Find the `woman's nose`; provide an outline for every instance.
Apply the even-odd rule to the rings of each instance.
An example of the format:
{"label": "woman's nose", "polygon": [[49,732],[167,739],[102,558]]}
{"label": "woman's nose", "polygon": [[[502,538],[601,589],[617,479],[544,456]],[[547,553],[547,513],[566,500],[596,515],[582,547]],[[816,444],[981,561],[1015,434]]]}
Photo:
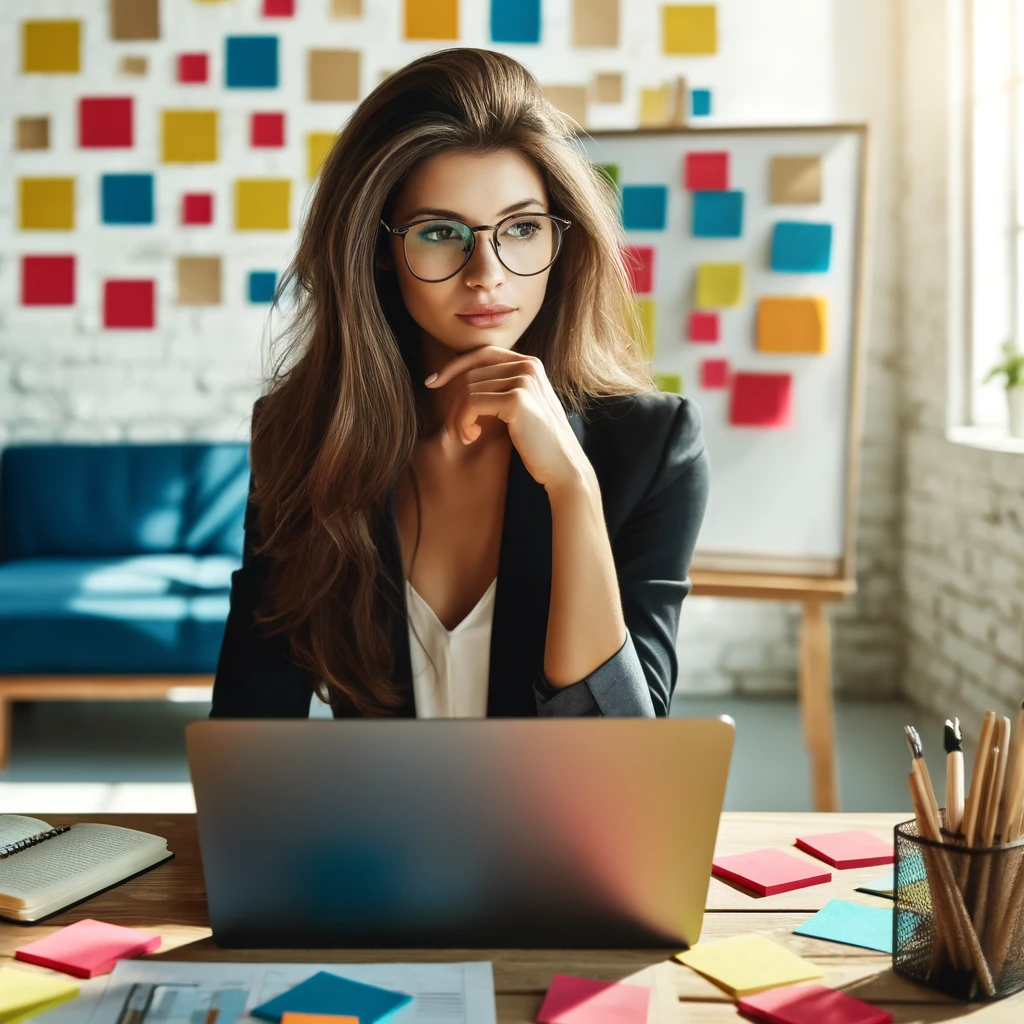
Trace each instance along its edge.
{"label": "woman's nose", "polygon": [[473,253],[464,270],[464,279],[468,285],[489,288],[504,282],[505,269],[498,258],[494,247],[493,238],[489,236],[479,236]]}

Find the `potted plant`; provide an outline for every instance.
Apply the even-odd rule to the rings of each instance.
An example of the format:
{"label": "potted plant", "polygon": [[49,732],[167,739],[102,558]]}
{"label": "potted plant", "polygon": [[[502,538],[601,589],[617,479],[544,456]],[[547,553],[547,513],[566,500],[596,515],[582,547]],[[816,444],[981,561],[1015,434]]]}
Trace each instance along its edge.
{"label": "potted plant", "polygon": [[987,383],[997,376],[1002,374],[1005,379],[1005,388],[1007,396],[1009,419],[1009,434],[1013,437],[1024,437],[1024,354],[1018,350],[1015,339],[1011,338],[1002,344],[1004,358],[989,370],[982,383]]}

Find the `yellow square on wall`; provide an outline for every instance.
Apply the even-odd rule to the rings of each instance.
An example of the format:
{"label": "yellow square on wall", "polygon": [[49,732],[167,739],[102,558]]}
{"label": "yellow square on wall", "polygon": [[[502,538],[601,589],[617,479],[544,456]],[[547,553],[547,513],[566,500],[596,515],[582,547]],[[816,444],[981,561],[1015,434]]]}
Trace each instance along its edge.
{"label": "yellow square on wall", "polygon": [[80,22],[76,20],[39,20],[23,22],[22,44],[22,71],[41,73],[76,73],[80,71]]}
{"label": "yellow square on wall", "polygon": [[20,178],[19,183],[19,228],[24,229],[51,230],[73,230],[75,226],[75,210],[74,179],[69,177],[40,177],[36,178]]}
{"label": "yellow square on wall", "polygon": [[712,264],[699,264],[697,271],[696,305],[701,308],[713,308],[738,305],[743,299],[743,263],[730,263]]}
{"label": "yellow square on wall", "polygon": [[757,327],[757,349],[762,352],[809,354],[821,354],[827,351],[827,299],[823,297],[796,296],[792,297],[762,297],[758,304]]}
{"label": "yellow square on wall", "polygon": [[641,338],[648,359],[654,359],[655,349],[656,307],[655,299],[650,298],[636,298],[634,300],[639,316],[641,331]]}
{"label": "yellow square on wall", "polygon": [[216,162],[218,153],[217,134],[217,110],[163,110],[162,117],[161,161],[166,162]]}
{"label": "yellow square on wall", "polygon": [[405,0],[404,23],[404,38],[435,40],[445,39],[458,40],[458,0]]}
{"label": "yellow square on wall", "polygon": [[716,5],[670,4],[663,7],[663,53],[668,54],[711,55],[717,53],[717,14]]}
{"label": "yellow square on wall", "polygon": [[290,179],[259,178],[255,179],[238,179],[235,184],[235,230],[287,230],[290,226]]}
{"label": "yellow square on wall", "polygon": [[334,143],[336,135],[330,132],[310,132],[307,137],[307,158],[308,176],[311,181],[317,174],[323,162]]}

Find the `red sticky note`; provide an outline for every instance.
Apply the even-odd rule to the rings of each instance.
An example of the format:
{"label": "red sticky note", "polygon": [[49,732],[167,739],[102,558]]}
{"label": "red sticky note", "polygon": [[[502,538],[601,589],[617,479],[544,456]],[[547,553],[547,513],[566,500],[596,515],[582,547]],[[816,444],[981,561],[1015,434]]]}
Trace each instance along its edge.
{"label": "red sticky note", "polygon": [[729,152],[706,152],[704,153],[687,153],[685,159],[684,187],[692,191],[704,191],[725,190],[729,189]]}
{"label": "red sticky note", "polygon": [[722,359],[708,359],[701,362],[701,386],[706,389],[722,389],[728,387],[729,369],[729,361]]}
{"label": "red sticky note", "polygon": [[832,873],[777,849],[770,848],[747,853],[718,857],[713,859],[712,874],[736,883],[763,895],[771,895],[830,881]]}
{"label": "red sticky note", "polygon": [[177,80],[181,83],[205,83],[208,79],[208,55],[204,53],[184,53],[178,55],[177,66]]}
{"label": "red sticky note", "polygon": [[132,110],[132,97],[90,97],[79,99],[79,146],[90,148],[132,147],[133,143]]}
{"label": "red sticky note", "polygon": [[280,147],[284,145],[284,125],[285,121],[283,113],[253,113],[251,120],[251,145],[255,147]]}
{"label": "red sticky note", "polygon": [[15,951],[15,959],[53,969],[82,978],[90,978],[112,971],[117,961],[153,951],[160,947],[162,940],[160,935],[90,919],[83,919]]}
{"label": "red sticky note", "polygon": [[104,326],[110,328],[152,328],[155,324],[155,280],[141,280],[121,279],[104,282]]}
{"label": "red sticky note", "polygon": [[213,219],[213,195],[209,193],[185,193],[182,198],[182,224],[189,225],[198,225],[211,224]]}
{"label": "red sticky note", "polygon": [[26,256],[22,258],[22,304],[27,306],[42,305],[72,305],[75,300],[75,257],[71,255],[49,255],[45,256]]}
{"label": "red sticky note", "polygon": [[290,17],[294,15],[295,9],[295,0],[263,0],[262,13],[264,17]]}
{"label": "red sticky note", "polygon": [[764,428],[786,428],[792,425],[792,376],[787,374],[737,373],[733,379],[730,415],[730,424],[738,426],[754,426]]}
{"label": "red sticky note", "polygon": [[717,342],[720,338],[720,326],[719,313],[691,312],[689,319],[688,335],[691,341],[698,342]]}
{"label": "red sticky note", "polygon": [[769,1024],[891,1024],[893,1017],[892,1013],[841,992],[816,983],[802,983],[771,989],[740,998],[736,1004],[740,1012]]}
{"label": "red sticky note", "polygon": [[894,862],[894,847],[892,842],[883,840],[866,830],[852,830],[797,838],[796,845],[801,849],[837,868],[844,869],[888,864]]}
{"label": "red sticky note", "polygon": [[634,293],[649,293],[653,291],[654,255],[654,248],[650,246],[626,245],[622,249],[624,262],[630,277],[631,288]]}
{"label": "red sticky note", "polygon": [[555,974],[536,1019],[541,1024],[646,1024],[650,999],[650,989],[644,986],[605,982],[567,975]]}

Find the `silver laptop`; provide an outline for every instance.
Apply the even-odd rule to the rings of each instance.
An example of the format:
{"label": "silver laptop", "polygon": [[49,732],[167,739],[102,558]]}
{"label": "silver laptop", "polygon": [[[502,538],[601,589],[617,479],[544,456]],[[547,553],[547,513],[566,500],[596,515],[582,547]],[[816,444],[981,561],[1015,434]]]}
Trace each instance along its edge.
{"label": "silver laptop", "polygon": [[732,719],[584,718],[528,719],[203,720],[186,726],[188,756],[197,809],[199,842],[214,942],[225,947],[471,947],[682,948],[698,941],[734,738]]}

